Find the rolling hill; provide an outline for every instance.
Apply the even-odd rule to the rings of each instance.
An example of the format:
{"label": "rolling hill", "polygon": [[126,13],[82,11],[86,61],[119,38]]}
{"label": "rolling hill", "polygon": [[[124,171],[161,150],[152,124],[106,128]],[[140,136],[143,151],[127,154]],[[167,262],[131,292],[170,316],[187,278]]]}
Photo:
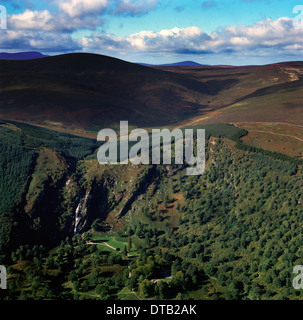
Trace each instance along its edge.
{"label": "rolling hill", "polygon": [[164,126],[180,126],[191,123],[205,123],[251,121],[283,121],[303,125],[302,109],[303,62],[289,62],[260,66],[244,66],[240,67],[224,66],[174,65],[158,66],[144,66],[101,55],[78,53],[61,55],[34,60],[16,61],[0,60],[0,117],[44,126],[58,130],[63,130],[84,135],[98,131],[102,127],[107,126],[116,127],[120,120],[128,120],[131,126],[143,127]]}
{"label": "rolling hill", "polygon": [[138,63],[139,65],[148,66],[207,66],[204,64],[200,64],[194,61],[179,61],[181,62],[170,63],[158,65],[155,65],[147,63]]}
{"label": "rolling hill", "polygon": [[0,117],[42,124],[46,121],[74,127],[99,129],[101,125],[115,125],[121,120],[128,120],[131,125],[142,126],[162,125],[173,124],[198,114],[206,105],[211,94],[204,84],[190,77],[147,67],[104,56],[89,54],[69,54],[36,60],[20,61],[0,61],[0,72],[1,76],[0,87]]}
{"label": "rolling hill", "polygon": [[303,105],[302,101],[303,89],[303,62],[286,62],[261,66],[227,67],[181,67],[177,68],[169,67],[162,67],[163,70],[177,72],[184,75],[189,74],[198,81],[200,81],[211,91],[213,95],[208,105],[211,111],[192,120],[196,123],[237,122],[249,121],[278,122],[286,122],[299,125],[303,125]]}

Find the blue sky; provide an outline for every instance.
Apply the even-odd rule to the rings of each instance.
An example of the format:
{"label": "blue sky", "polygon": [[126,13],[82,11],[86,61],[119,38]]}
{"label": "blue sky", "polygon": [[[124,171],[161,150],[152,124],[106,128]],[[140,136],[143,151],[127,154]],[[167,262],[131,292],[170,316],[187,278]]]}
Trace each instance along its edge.
{"label": "blue sky", "polygon": [[0,4],[7,8],[7,30],[0,30],[0,50],[9,52],[24,51],[38,51],[48,54],[58,54],[68,52],[93,52],[112,56],[135,62],[156,63],[166,63],[187,60],[192,60],[207,64],[232,64],[236,65],[253,64],[262,64],[281,61],[302,60],[303,54],[303,29],[295,30],[292,23],[295,16],[292,9],[301,3],[296,0],[194,0],[190,1],[178,0],[55,0],[51,1],[41,0],[0,0]]}

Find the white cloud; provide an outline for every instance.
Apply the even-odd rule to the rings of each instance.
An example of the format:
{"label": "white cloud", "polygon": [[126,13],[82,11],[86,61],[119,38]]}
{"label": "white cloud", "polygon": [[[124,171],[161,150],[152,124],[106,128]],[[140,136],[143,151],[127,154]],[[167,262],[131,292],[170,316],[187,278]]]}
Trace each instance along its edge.
{"label": "white cloud", "polygon": [[94,34],[87,49],[107,49],[107,43],[110,43],[110,48],[122,48],[126,51],[139,50],[147,51],[172,52],[184,52],[201,53],[205,52],[214,53],[218,53],[226,51],[243,51],[272,50],[273,48],[281,50],[292,48],[292,50],[303,50],[303,31],[294,29],[292,23],[292,19],[284,17],[276,20],[267,19],[250,26],[239,25],[229,26],[208,34],[195,26],[184,28],[165,29],[158,32],[150,31],[142,31],[138,33],[132,34],[127,37],[118,37],[101,34]]}
{"label": "white cloud", "polygon": [[58,0],[57,2],[60,9],[71,17],[80,17],[86,15],[99,15],[103,13],[107,8],[109,4],[108,0]]}
{"label": "white cloud", "polygon": [[[93,32],[88,36],[75,40],[70,35],[72,31],[84,28],[93,30],[97,26],[103,23],[100,16],[95,15],[77,16],[77,11],[74,7],[69,13],[60,13],[56,15],[46,10],[40,11],[33,11],[27,10],[23,13],[9,16],[8,23],[9,29],[2,33],[0,41],[1,48],[13,48],[15,43],[16,48],[35,49],[43,48],[48,51],[60,51],[65,49],[69,52],[73,49],[112,55],[121,54],[152,53],[160,54],[164,53],[171,54],[227,54],[231,56],[233,52],[244,55],[276,56],[278,52],[287,55],[301,55],[303,51],[303,30],[295,30],[292,24],[293,19],[285,17],[280,18],[276,20],[266,19],[249,26],[241,25],[234,25],[219,29],[214,32],[207,33],[195,26],[180,28],[163,29],[158,32],[145,30],[122,37],[101,33]],[[64,0],[62,3],[80,3],[83,0]],[[108,2],[103,0],[98,3],[102,11]],[[155,5],[156,1],[150,1],[149,6]],[[92,7],[86,7],[86,10],[92,10]],[[118,2],[126,4],[127,0]],[[70,14],[76,16],[71,19]]]}
{"label": "white cloud", "polygon": [[9,27],[10,29],[21,30],[29,29],[44,30],[52,30],[54,27],[54,18],[52,14],[47,10],[39,11],[32,11],[27,9],[22,13],[9,16]]}
{"label": "white cloud", "polygon": [[291,18],[283,17],[276,20],[266,19],[258,22],[251,26],[236,25],[227,27],[212,34],[214,42],[210,44],[213,50],[222,50],[225,48],[232,48],[236,50],[256,50],[260,48],[265,48],[272,49],[272,47],[278,47],[281,49],[291,44],[298,44],[297,48],[303,49],[303,45],[302,30],[295,30],[293,27]]}
{"label": "white cloud", "polygon": [[102,18],[97,16],[87,17],[89,16],[82,17],[78,17],[72,18],[67,15],[63,13],[57,14],[52,13],[47,10],[37,11],[32,11],[28,9],[23,12],[24,13],[9,15],[8,18],[8,29],[13,30],[31,30],[51,32],[53,31],[62,32],[71,32],[75,30],[83,28],[86,29],[93,29],[103,24]]}
{"label": "white cloud", "polygon": [[135,51],[139,50],[144,51],[158,51],[173,52],[184,48],[196,50],[198,48],[202,50],[205,42],[211,40],[209,36],[197,27],[193,26],[193,27],[182,28],[164,29],[159,32],[149,31],[142,31],[123,38],[110,35],[100,34],[94,34],[90,40],[87,38],[83,38],[79,41],[87,50],[92,49],[110,50],[115,49],[130,51]]}
{"label": "white cloud", "polygon": [[81,29],[88,29],[93,30],[103,25],[105,21],[103,17],[105,13],[120,15],[142,15],[155,8],[159,0],[83,0],[56,0],[59,12],[55,13],[48,10],[33,10],[27,9],[23,12],[18,14],[12,14],[8,16],[8,28],[12,30],[32,30],[52,32],[52,31],[65,32],[72,32]]}
{"label": "white cloud", "polygon": [[15,30],[2,30],[0,40],[0,44],[1,50],[26,51],[58,52],[67,52],[81,50],[78,43],[68,34],[53,32],[42,32],[26,30],[27,31]]}

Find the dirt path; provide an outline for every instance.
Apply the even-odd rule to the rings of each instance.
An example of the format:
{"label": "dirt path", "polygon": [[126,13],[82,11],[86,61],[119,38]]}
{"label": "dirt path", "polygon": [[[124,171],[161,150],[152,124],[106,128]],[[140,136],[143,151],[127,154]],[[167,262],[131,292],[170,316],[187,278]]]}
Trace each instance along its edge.
{"label": "dirt path", "polygon": [[291,135],[279,133],[269,131],[265,131],[259,130],[249,129],[248,131],[254,132],[267,133],[280,136],[284,136],[293,138],[302,142],[303,142],[303,139],[301,139],[297,137]]}
{"label": "dirt path", "polygon": [[116,248],[115,248],[107,243],[105,242],[101,243],[112,249],[115,251],[116,251]]}
{"label": "dirt path", "polygon": [[[267,133],[280,136],[284,136],[293,138],[302,142],[303,142],[303,139],[297,137],[292,135],[281,133],[274,132],[270,131],[261,130],[251,129],[246,129],[249,131],[254,132]],[[281,124],[288,125],[290,126],[303,128],[303,126],[292,124],[280,122],[273,122],[276,124]],[[248,123],[257,123],[261,124],[266,123],[268,122],[240,122],[237,124]],[[235,126],[239,128],[242,128],[236,124],[238,123],[231,123]]]}
{"label": "dirt path", "polygon": [[105,242],[99,243],[90,241],[88,242],[87,243],[87,244],[92,245],[104,245],[110,248],[115,251],[116,251],[116,248],[112,247],[112,246]]}
{"label": "dirt path", "polygon": [[236,125],[239,124],[246,124],[244,123],[251,124],[255,123],[258,124],[264,124],[268,123],[277,124],[287,125],[295,127],[303,128],[303,126],[301,125],[294,124],[285,122],[273,122],[267,121],[263,122],[253,121],[242,121],[240,122],[234,122],[230,123],[232,124],[238,127],[240,127]]}
{"label": "dirt path", "polygon": [[132,294],[139,300],[143,300],[135,293],[137,292],[131,291],[131,295]]}

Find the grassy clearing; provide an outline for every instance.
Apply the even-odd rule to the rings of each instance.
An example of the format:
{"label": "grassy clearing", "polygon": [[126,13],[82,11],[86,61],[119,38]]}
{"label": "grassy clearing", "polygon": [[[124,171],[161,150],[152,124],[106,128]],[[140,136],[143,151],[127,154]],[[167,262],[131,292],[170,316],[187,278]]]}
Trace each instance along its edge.
{"label": "grassy clearing", "polygon": [[[126,237],[125,241],[121,240],[117,240],[114,236],[110,236],[98,233],[97,233],[93,236],[92,241],[92,243],[97,243],[98,250],[99,249],[103,251],[112,252],[115,250],[119,250],[122,252],[126,245],[127,251],[128,249],[128,240]],[[133,255],[136,251],[135,246],[136,245],[132,244],[132,250],[128,253]]]}

